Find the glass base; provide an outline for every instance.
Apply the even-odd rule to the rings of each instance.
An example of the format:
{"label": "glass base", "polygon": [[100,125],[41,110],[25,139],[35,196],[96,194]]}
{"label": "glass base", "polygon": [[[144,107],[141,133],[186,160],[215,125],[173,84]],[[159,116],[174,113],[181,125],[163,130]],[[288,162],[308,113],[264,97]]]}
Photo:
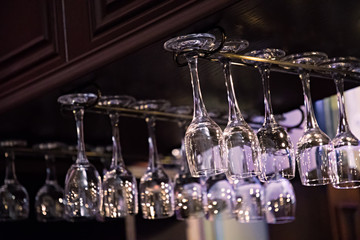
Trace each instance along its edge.
{"label": "glass base", "polygon": [[334,183],[333,182],[332,186],[337,189],[353,189],[360,188],[360,180],[354,180],[352,181],[346,181]]}
{"label": "glass base", "polygon": [[312,180],[302,181],[302,185],[305,186],[317,186],[326,185],[331,183],[331,179],[329,178],[324,178],[322,179],[316,179]]}
{"label": "glass base", "polygon": [[288,216],[284,217],[279,217],[270,222],[267,223],[269,224],[283,224],[292,222],[296,219],[295,218],[294,216]]}
{"label": "glass base", "polygon": [[224,173],[228,170],[226,169],[203,169],[205,170],[194,171],[196,172],[192,171],[191,173],[192,177],[208,177],[216,175],[223,173]]}

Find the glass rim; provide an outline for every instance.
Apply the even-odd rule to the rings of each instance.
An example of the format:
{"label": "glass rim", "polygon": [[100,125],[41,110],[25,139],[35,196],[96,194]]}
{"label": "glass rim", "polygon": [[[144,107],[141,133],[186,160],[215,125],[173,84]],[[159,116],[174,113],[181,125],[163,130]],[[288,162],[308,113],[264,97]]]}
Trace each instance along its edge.
{"label": "glass rim", "polygon": [[[281,58],[285,57],[286,54],[284,50],[276,48],[266,48],[258,50],[253,50],[248,52],[243,55],[245,56],[261,58],[269,60],[278,60]],[[242,61],[247,64],[256,65],[265,65],[268,63],[257,62],[253,60],[249,60],[243,59]]]}
{"label": "glass rim", "polygon": [[216,38],[213,34],[207,33],[192,33],[194,34],[190,34],[178,36],[170,39],[166,41],[163,45],[164,49],[168,51],[174,52],[191,51],[191,50],[204,49],[200,47],[194,47],[196,48],[192,49],[189,47],[184,47],[186,46],[176,48],[173,46],[179,45],[180,42],[183,42],[188,41],[192,39],[198,39],[198,40],[202,39],[206,39],[211,40],[211,43],[214,44],[216,40]]}
{"label": "glass rim", "polygon": [[[232,38],[225,40],[224,44],[222,48],[219,52],[222,53],[236,53],[246,49],[249,45],[249,43],[247,40],[243,39],[230,39]],[[236,47],[230,48],[232,47],[230,46],[238,46]]]}
{"label": "glass rim", "polygon": [[[288,55],[281,58],[280,61],[284,61],[294,63],[305,64],[309,64],[313,65],[318,63],[321,61],[327,60],[328,59],[328,55],[326,53],[318,51],[309,51],[307,52],[297,53]],[[316,61],[306,61],[306,59],[311,59]],[[302,58],[302,62],[301,60]]]}
{"label": "glass rim", "polygon": [[[132,107],[137,110],[141,110],[158,111],[163,111],[168,108],[169,108],[171,104],[170,103],[168,100],[162,99],[154,99],[150,100],[139,100],[134,103]],[[151,105],[153,106],[150,106]]]}
{"label": "glass rim", "polygon": [[6,148],[9,147],[7,148],[16,147],[26,147],[27,145],[27,141],[25,140],[3,140],[5,141],[0,141],[0,147]]}
{"label": "glass rim", "polygon": [[40,143],[33,146],[33,149],[40,150],[53,150],[66,149],[67,147],[68,146],[64,143],[60,142],[48,142],[46,143]]}
{"label": "glass rim", "polygon": [[134,97],[127,95],[106,95],[100,97],[97,103],[98,106],[111,106],[124,107],[128,107],[132,105],[136,102],[136,99]]}
{"label": "glass rim", "polygon": [[[92,93],[71,93],[73,94],[68,94],[58,97],[57,102],[63,105],[70,106],[81,106],[90,105],[93,103],[95,103],[98,98],[98,97],[96,94]],[[80,99],[84,100],[80,102],[81,101],[75,101]]]}

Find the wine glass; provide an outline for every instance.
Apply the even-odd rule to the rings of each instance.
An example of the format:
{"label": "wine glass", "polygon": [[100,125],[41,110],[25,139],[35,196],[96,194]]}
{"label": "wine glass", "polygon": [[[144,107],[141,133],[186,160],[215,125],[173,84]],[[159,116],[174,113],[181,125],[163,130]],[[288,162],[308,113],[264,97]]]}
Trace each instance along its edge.
{"label": "wine glass", "polygon": [[225,172],[227,168],[226,154],[224,152],[224,141],[221,128],[209,117],[204,104],[201,93],[197,67],[199,54],[202,51],[207,51],[212,49],[215,45],[215,39],[214,35],[205,33],[199,34],[191,34],[170,39],[164,44],[164,48],[169,51],[172,51],[178,54],[184,54],[188,62],[191,77],[193,93],[194,108],[192,121],[187,129],[185,136],[185,144],[187,159],[192,176],[196,177],[209,176]]}
{"label": "wine glass", "polygon": [[[184,142],[184,137],[181,138],[181,165],[179,173],[176,176],[174,181],[175,183],[174,189],[175,195],[175,212],[177,220],[182,220],[190,218],[199,218],[204,216],[204,207],[203,194],[202,187],[200,182],[200,178],[192,177],[187,163]],[[188,115],[192,112],[192,108],[185,106],[177,106],[169,109],[168,112],[184,115]],[[186,121],[179,119],[178,124],[182,132],[181,131],[182,136],[185,136],[185,131]]]}
{"label": "wine glass", "polygon": [[38,191],[35,198],[35,208],[36,212],[37,220],[41,222],[46,222],[64,220],[64,191],[62,187],[58,184],[56,175],[55,166],[55,159],[53,151],[57,150],[61,151],[65,146],[64,144],[56,142],[52,142],[50,143],[45,143],[34,146],[34,148],[41,151],[45,151],[46,171],[46,178],[45,183]]}
{"label": "wine glass", "polygon": [[[360,143],[357,137],[351,132],[346,115],[344,97],[344,81],[345,73],[332,71],[331,74],[335,82],[337,94],[337,100],[339,111],[339,121],[336,135],[332,141],[334,148],[334,152],[333,154],[336,162],[333,166],[333,180],[332,185],[336,188],[340,189],[359,188],[360,186]],[[334,58],[322,61],[319,65],[323,67],[352,72],[359,72],[360,68],[360,60],[355,58],[349,57],[345,58],[342,57],[338,58]]]}
{"label": "wine glass", "polygon": [[[279,172],[284,178],[291,179],[295,177],[295,157],[293,145],[288,134],[284,128],[278,124],[274,117],[271,102],[269,79],[270,77],[270,67],[268,63],[263,63],[246,60],[244,60],[245,63],[254,64],[258,68],[262,78],[263,90],[264,95],[265,115],[264,123],[257,133],[258,139],[259,139],[261,156],[260,161],[261,173],[258,178],[262,181],[267,181]],[[265,49],[261,50],[257,50],[249,52],[244,55],[248,56],[262,58],[272,60],[285,56],[285,52],[279,49]]]}
{"label": "wine glass", "polygon": [[[310,86],[310,74],[308,70],[298,67],[298,71],[302,84],[304,98],[305,114],[305,122],[304,133],[297,143],[296,158],[302,184],[306,186],[312,186],[323,185],[331,183],[331,161],[332,161],[330,153],[333,149],[332,144],[330,139],[319,127],[314,114],[314,111],[311,99]],[[306,53],[294,54],[285,57],[281,60],[299,64],[315,64],[328,58],[325,53],[317,52],[304,52]]]}
{"label": "wine glass", "polygon": [[97,95],[90,93],[81,93],[77,94],[72,94],[64,95],[58,98],[58,102],[72,110],[75,116],[78,140],[77,149],[78,150],[76,162],[72,164],[66,175],[64,196],[65,218],[70,221],[97,220],[101,220],[102,194],[102,190],[101,177],[96,169],[88,160],[85,153],[85,149],[83,127],[83,123],[84,107],[93,105],[97,99]]}
{"label": "wine glass", "polygon": [[250,177],[248,178],[236,179],[233,184],[235,195],[235,205],[234,210],[237,221],[244,223],[249,223],[263,221],[264,219],[263,203],[264,201],[264,189],[259,180],[255,177]]}
{"label": "wine glass", "polygon": [[[240,111],[236,98],[233,82],[231,71],[231,64],[230,59],[220,54],[216,54],[215,57],[219,60],[222,65],[225,78],[225,82],[227,90],[227,94],[229,109],[228,123],[224,131],[224,138],[228,162],[228,166],[227,177],[233,181],[240,178],[247,178],[253,176],[259,175],[259,143],[256,134],[246,122]],[[245,40],[227,40],[219,53],[236,53],[248,47],[249,43]]]}
{"label": "wine glass", "polygon": [[21,185],[17,179],[15,171],[15,165],[14,160],[15,156],[14,152],[17,147],[26,147],[26,141],[12,140],[0,142],[0,146],[3,148],[6,161],[6,168],[4,184],[0,188],[0,221],[6,221],[23,220],[28,218],[29,214],[29,198],[27,190]]}
{"label": "wine glass", "polygon": [[[149,134],[148,138],[149,148],[149,161],[147,170],[140,180],[140,187],[141,205],[144,219],[159,219],[173,216],[174,212],[174,197],[173,188],[171,180],[165,172],[160,161],[157,150],[155,135],[155,118],[151,115],[147,115],[145,119],[147,124]],[[162,100],[146,100],[144,101],[138,101],[135,105],[135,109],[151,111],[163,111],[170,105],[168,101]]]}
{"label": "wine glass", "polygon": [[218,219],[228,219],[234,217],[235,194],[231,184],[227,179],[225,173],[221,173],[223,174],[218,174],[207,178],[205,183],[206,189],[207,202],[206,211],[206,218],[211,221]]}
{"label": "wine glass", "polygon": [[295,194],[293,187],[288,179],[283,178],[278,172],[274,177],[267,182],[265,184],[264,209],[267,223],[272,224],[282,224],[291,222],[295,220],[296,203],[296,199]]}
{"label": "wine glass", "polygon": [[[136,180],[130,171],[126,169],[124,161],[122,156],[120,143],[119,124],[119,112],[109,110],[109,115],[111,122],[112,130],[113,152],[110,168],[105,174],[103,178],[103,214],[105,218],[115,218],[124,217],[127,215],[136,215],[138,212],[138,197]],[[115,107],[128,107],[136,101],[133,97],[122,95],[117,95],[113,96],[102,96],[98,102],[98,106]]]}

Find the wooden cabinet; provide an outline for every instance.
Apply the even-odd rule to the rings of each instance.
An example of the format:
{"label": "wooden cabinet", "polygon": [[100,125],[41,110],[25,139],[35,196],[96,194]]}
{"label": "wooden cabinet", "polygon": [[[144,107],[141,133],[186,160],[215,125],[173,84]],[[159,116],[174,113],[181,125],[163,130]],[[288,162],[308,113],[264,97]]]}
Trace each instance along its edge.
{"label": "wooden cabinet", "polygon": [[[43,74],[51,69],[66,63],[66,53],[64,37],[64,28],[61,2],[54,0],[24,1],[23,0],[9,0],[3,1],[0,10],[0,31],[1,35],[0,40],[0,99],[1,108],[7,107],[6,105],[11,103],[10,96],[15,92],[25,88]],[[2,101],[2,99],[7,99],[10,101]]]}
{"label": "wooden cabinet", "polygon": [[215,0],[187,1],[141,0],[130,1],[106,0],[40,0],[36,1],[16,0],[4,0],[0,9],[0,30],[1,34],[0,43],[0,112],[68,82],[106,64],[116,60],[136,50],[177,31],[206,16],[210,15],[236,1],[232,0],[220,1]]}

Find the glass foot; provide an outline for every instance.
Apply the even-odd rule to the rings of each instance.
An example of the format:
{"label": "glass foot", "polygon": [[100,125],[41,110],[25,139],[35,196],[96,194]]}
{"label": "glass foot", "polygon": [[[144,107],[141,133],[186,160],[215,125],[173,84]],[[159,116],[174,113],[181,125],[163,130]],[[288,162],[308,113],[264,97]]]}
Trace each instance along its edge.
{"label": "glass foot", "polygon": [[185,35],[173,38],[169,40],[164,43],[164,49],[169,51],[176,52],[188,52],[196,50],[208,50],[208,51],[215,47],[215,41],[216,39],[214,35],[206,33],[200,33],[196,34],[193,34]]}

